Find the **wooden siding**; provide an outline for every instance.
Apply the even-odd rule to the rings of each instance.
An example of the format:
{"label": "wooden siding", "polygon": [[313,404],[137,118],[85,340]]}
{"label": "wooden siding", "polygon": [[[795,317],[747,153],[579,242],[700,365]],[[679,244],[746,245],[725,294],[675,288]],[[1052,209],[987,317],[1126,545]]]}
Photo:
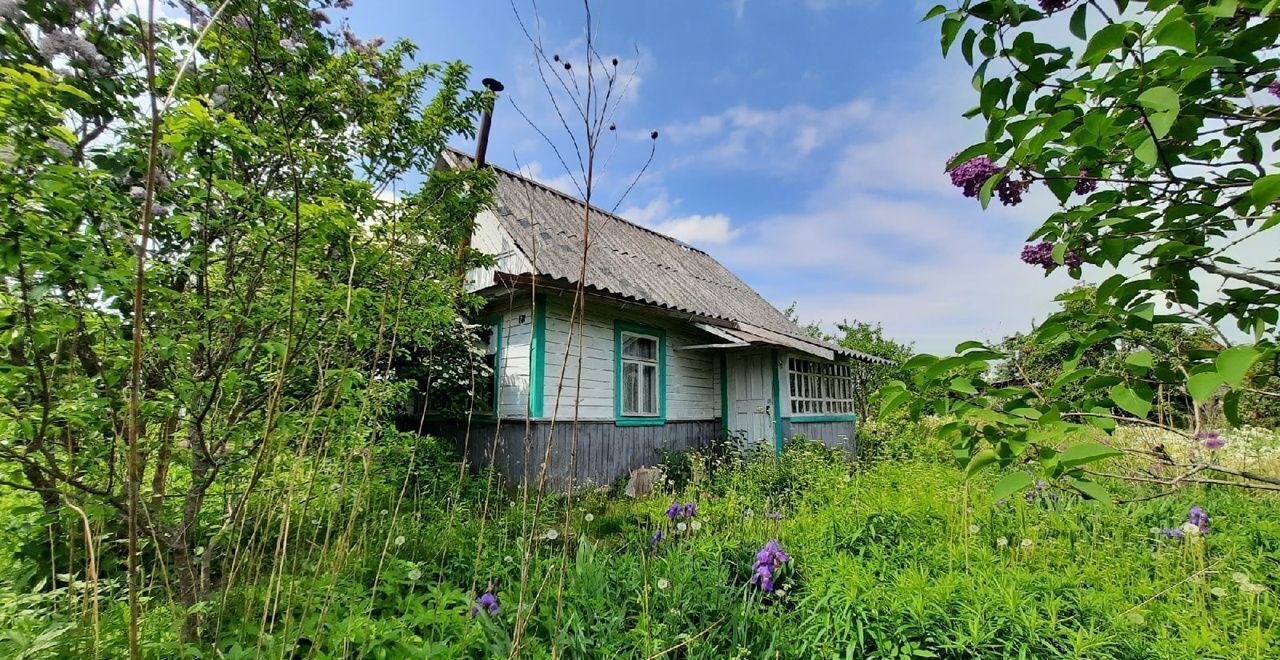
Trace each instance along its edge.
{"label": "wooden siding", "polygon": [[496,262],[494,268],[478,268],[467,271],[467,290],[474,291],[493,285],[493,276],[495,272],[521,273],[533,271],[532,265],[493,212],[488,209],[477,214],[471,244],[472,248],[494,257]]}
{"label": "wooden siding", "polygon": [[[463,424],[441,425],[431,431],[455,440],[472,466],[494,465],[515,486],[537,486],[549,438],[552,444],[546,479],[549,490],[577,489],[610,485],[636,468],[661,464],[660,450],[688,450],[702,447],[719,433],[719,422],[715,420],[670,422],[663,426],[637,427],[619,427],[611,421],[579,422],[575,442],[573,422],[552,422],[504,420],[500,422],[473,422],[469,434]],[[576,470],[570,470],[574,466],[573,451],[576,446]]]}
{"label": "wooden siding", "polygon": [[804,422],[799,420],[783,419],[783,428],[785,437],[790,438],[797,435],[803,436],[811,440],[820,440],[826,446],[845,450],[852,454],[856,454],[856,429],[855,422]]}
{"label": "wooden siding", "polygon": [[[720,417],[718,369],[714,353],[707,351],[678,351],[678,347],[708,342],[684,326],[668,322],[659,317],[626,311],[597,303],[589,306],[582,328],[582,386],[579,396],[578,420],[614,420],[614,372],[615,366],[614,323],[618,320],[664,328],[667,332],[666,353],[666,417],[670,421],[711,420]],[[548,300],[546,371],[544,386],[544,415],[562,420],[572,420],[574,416],[574,395],[577,387],[579,346],[576,324],[570,325],[571,299],[563,297]],[[558,387],[563,369],[563,387]]]}

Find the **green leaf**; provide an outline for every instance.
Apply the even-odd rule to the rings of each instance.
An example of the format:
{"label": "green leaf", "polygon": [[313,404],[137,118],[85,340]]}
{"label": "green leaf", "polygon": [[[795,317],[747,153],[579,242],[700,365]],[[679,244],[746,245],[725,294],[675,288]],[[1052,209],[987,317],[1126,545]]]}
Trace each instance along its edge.
{"label": "green leaf", "polygon": [[1082,40],[1087,39],[1086,24],[1087,3],[1081,3],[1073,13],[1070,19],[1069,25],[1070,33]]}
{"label": "green leaf", "polygon": [[1153,365],[1153,356],[1150,350],[1145,349],[1129,354],[1126,358],[1126,363],[1132,365],[1150,369]]}
{"label": "green leaf", "polygon": [[1068,483],[1074,488],[1089,498],[1100,502],[1107,505],[1113,504],[1113,500],[1109,492],[1106,488],[1095,482],[1085,480],[1074,477],[1067,477]]}
{"label": "green leaf", "polygon": [[1117,406],[1136,417],[1145,419],[1152,407],[1151,402],[1138,395],[1134,390],[1124,383],[1119,383],[1110,388],[1109,392],[1112,400]]}
{"label": "green leaf", "polygon": [[1134,150],[1134,156],[1145,164],[1155,166],[1158,161],[1158,150],[1153,137],[1147,136],[1145,140]]}
{"label": "green leaf", "polygon": [[1066,467],[1075,467],[1107,458],[1121,455],[1123,453],[1111,447],[1096,443],[1089,443],[1072,446],[1059,454],[1058,459],[1060,464]]}
{"label": "green leaf", "polygon": [[1256,207],[1261,208],[1270,204],[1280,196],[1280,174],[1272,174],[1255,180],[1251,189],[1251,197]]}
{"label": "green leaf", "polygon": [[1194,29],[1186,20],[1179,18],[1163,23],[1155,32],[1154,37],[1157,44],[1178,48],[1189,53],[1194,53],[1196,49],[1196,37]]}
{"label": "green leaf", "polygon": [[992,491],[992,497],[997,500],[1006,498],[1034,484],[1031,476],[1025,472],[1017,471],[1005,475],[997,482]]}
{"label": "green leaf", "polygon": [[1211,371],[1192,374],[1187,382],[1187,390],[1195,402],[1202,403],[1207,402],[1223,384],[1222,377],[1216,372]]}
{"label": "green leaf", "polygon": [[1000,171],[988,178],[980,190],[979,195],[979,200],[983,209],[987,208],[989,204],[996,185],[1005,177],[1005,171]]}
{"label": "green leaf", "polygon": [[1238,427],[1242,425],[1242,420],[1239,413],[1239,404],[1242,392],[1238,390],[1231,390],[1223,398],[1223,412],[1225,417],[1232,426]]}
{"label": "green leaf", "polygon": [[1138,102],[1146,108],[1154,112],[1177,112],[1180,107],[1179,94],[1170,87],[1162,86],[1148,89],[1138,96]]}
{"label": "green leaf", "polygon": [[1224,382],[1234,388],[1240,386],[1249,370],[1261,355],[1254,347],[1247,345],[1242,345],[1227,349],[1219,353],[1215,360],[1215,364],[1218,373],[1222,378]]}
{"label": "green leaf", "polygon": [[959,393],[973,395],[977,394],[977,390],[967,378],[957,377],[950,382],[950,389]]}
{"label": "green leaf", "polygon": [[947,11],[947,6],[939,3],[930,9],[921,20],[921,22],[925,22],[942,14]]}
{"label": "green leaf", "polygon": [[993,449],[986,449],[974,455],[965,468],[965,474],[967,478],[983,468],[996,462],[999,460],[999,454]]}
{"label": "green leaf", "polygon": [[1081,59],[1085,63],[1092,65],[1097,63],[1108,53],[1121,46],[1128,31],[1128,27],[1122,23],[1113,23],[1102,28],[1090,38]]}

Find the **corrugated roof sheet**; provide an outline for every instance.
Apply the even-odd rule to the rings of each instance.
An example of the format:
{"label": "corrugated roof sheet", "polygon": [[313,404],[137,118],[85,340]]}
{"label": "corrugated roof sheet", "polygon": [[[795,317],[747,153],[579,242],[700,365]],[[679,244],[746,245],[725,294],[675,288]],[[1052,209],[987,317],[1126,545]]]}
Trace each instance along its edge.
{"label": "corrugated roof sheet", "polygon": [[[756,326],[804,343],[852,357],[869,358],[830,343],[815,340],[706,252],[593,206],[590,213],[589,244],[585,284],[594,289],[639,302],[705,317]],[[587,205],[580,200],[505,169],[488,164],[496,174],[494,214],[538,272],[530,274],[577,283],[582,267],[582,237]],[[450,149],[443,154],[446,164],[455,167],[471,167],[475,161],[469,155]]]}

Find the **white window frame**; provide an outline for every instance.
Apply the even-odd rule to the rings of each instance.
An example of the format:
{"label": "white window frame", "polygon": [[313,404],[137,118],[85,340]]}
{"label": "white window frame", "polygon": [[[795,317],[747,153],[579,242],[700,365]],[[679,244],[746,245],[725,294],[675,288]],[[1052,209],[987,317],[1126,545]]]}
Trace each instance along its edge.
{"label": "white window frame", "polygon": [[[659,418],[662,413],[662,393],[661,389],[662,375],[662,362],[661,357],[662,341],[659,336],[636,331],[624,330],[620,334],[623,343],[618,347],[620,368],[623,372],[619,382],[625,386],[626,381],[625,374],[626,364],[631,363],[639,365],[639,370],[642,374],[645,367],[652,367],[653,372],[652,387],[652,397],[653,411],[628,411],[625,406],[626,400],[625,390],[619,395],[620,416],[630,418]],[[653,341],[654,355],[652,359],[633,357],[627,356],[625,352],[625,342],[628,337]],[[645,398],[643,392],[638,390],[637,408]],[[639,382],[644,382],[642,377]]]}
{"label": "white window frame", "polygon": [[789,355],[787,364],[790,417],[800,419],[818,417],[851,417],[855,414],[853,398],[854,379],[852,366],[846,363],[826,362]]}

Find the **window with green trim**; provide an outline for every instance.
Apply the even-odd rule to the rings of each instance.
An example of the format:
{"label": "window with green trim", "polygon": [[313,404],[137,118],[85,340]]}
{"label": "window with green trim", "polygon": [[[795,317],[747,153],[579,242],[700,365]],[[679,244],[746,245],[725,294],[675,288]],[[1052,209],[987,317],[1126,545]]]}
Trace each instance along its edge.
{"label": "window with green trim", "polygon": [[847,364],[821,362],[799,358],[791,357],[788,364],[791,416],[822,415],[853,415],[853,375],[851,366]]}
{"label": "window with green trim", "polygon": [[475,384],[473,413],[479,415],[494,415],[498,408],[501,341],[501,318],[480,320],[480,327],[476,332],[477,352],[481,354],[483,367],[477,375]]}
{"label": "window with green trim", "polygon": [[615,323],[615,418],[619,425],[655,425],[664,423],[665,413],[665,332],[659,329],[620,322]]}

